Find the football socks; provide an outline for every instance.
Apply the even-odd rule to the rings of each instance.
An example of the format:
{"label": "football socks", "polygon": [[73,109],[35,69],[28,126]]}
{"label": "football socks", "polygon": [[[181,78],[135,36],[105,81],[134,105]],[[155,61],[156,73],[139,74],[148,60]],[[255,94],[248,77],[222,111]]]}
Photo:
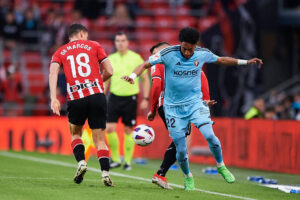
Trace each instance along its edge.
{"label": "football socks", "polygon": [[209,147],[211,151],[212,152],[214,157],[218,163],[221,163],[223,160],[222,156],[222,152],[221,145],[219,140],[215,135],[213,131],[212,126],[211,124],[207,124],[205,125],[200,127],[199,129],[207,141],[209,145]]}
{"label": "football socks", "polygon": [[101,169],[101,171],[109,171],[110,166],[109,165],[109,151],[107,150],[100,149],[102,150],[98,150],[97,153],[97,157],[99,161]]}
{"label": "football socks", "polygon": [[189,162],[187,153],[186,138],[184,137],[183,137],[173,140],[174,144],[175,144],[177,153],[176,154],[177,161],[181,168],[181,169],[185,175],[189,174],[190,173],[189,166]]}
{"label": "football socks", "polygon": [[85,156],[84,151],[85,153],[85,148],[81,139],[75,139],[71,142],[71,146],[73,150],[73,153],[77,162],[80,162],[81,160],[85,160]]}
{"label": "football socks", "polygon": [[107,136],[108,143],[110,148],[111,152],[112,161],[120,163],[121,162],[120,158],[119,149],[119,140],[118,136],[116,132],[111,132],[113,133],[108,133]]}
{"label": "football socks", "polygon": [[132,160],[134,149],[134,144],[135,144],[132,137],[132,133],[130,134],[124,134],[124,159],[125,163],[129,164],[130,165]]}
{"label": "football socks", "polygon": [[157,172],[158,175],[161,176],[165,177],[166,174],[170,167],[175,163],[176,159],[176,147],[173,141],[169,146],[164,155],[164,158],[159,170]]}

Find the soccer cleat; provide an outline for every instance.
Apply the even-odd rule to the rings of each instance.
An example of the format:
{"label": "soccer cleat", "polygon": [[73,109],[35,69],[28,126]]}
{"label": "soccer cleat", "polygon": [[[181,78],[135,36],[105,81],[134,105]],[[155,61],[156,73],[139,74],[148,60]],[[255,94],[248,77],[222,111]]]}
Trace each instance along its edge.
{"label": "soccer cleat", "polygon": [[235,178],[233,174],[223,165],[224,166],[218,167],[217,168],[218,173],[220,173],[222,175],[226,182],[231,183],[233,183],[235,180]]}
{"label": "soccer cleat", "polygon": [[184,189],[187,191],[190,191],[195,190],[194,181],[193,177],[185,177],[184,185]]}
{"label": "soccer cleat", "polygon": [[125,165],[123,167],[124,170],[129,171],[132,169],[130,165],[127,163],[125,163]]}
{"label": "soccer cleat", "polygon": [[110,177],[109,176],[106,176],[102,177],[102,182],[103,182],[105,186],[111,187],[115,186],[114,185]]}
{"label": "soccer cleat", "polygon": [[80,184],[83,180],[83,178],[87,170],[87,165],[85,161],[83,160],[78,163],[78,168],[74,178],[74,182],[78,184]]}
{"label": "soccer cleat", "polygon": [[161,188],[168,189],[172,190],[173,188],[170,187],[167,182],[168,179],[165,177],[161,176],[156,173],[155,173],[152,178],[152,183],[153,183],[161,187]]}
{"label": "soccer cleat", "polygon": [[121,166],[121,163],[112,161],[111,163],[110,161],[110,169],[117,168]]}

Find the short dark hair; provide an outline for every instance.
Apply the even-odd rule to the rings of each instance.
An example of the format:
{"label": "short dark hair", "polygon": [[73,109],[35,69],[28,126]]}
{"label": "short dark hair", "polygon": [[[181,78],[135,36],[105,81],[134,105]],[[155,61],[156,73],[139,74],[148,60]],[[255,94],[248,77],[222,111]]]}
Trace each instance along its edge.
{"label": "short dark hair", "polygon": [[200,34],[198,30],[194,28],[186,27],[182,29],[181,28],[179,35],[179,41],[181,42],[185,42],[193,44],[197,44],[199,42],[200,38]]}
{"label": "short dark hair", "polygon": [[70,38],[75,35],[81,31],[89,32],[88,31],[88,29],[84,26],[81,24],[72,24],[68,29],[68,37]]}
{"label": "short dark hair", "polygon": [[160,42],[156,44],[150,48],[150,53],[152,54],[155,48],[157,48],[163,45],[171,45],[167,42],[163,41],[161,42]]}
{"label": "short dark hair", "polygon": [[128,37],[126,33],[122,31],[118,32],[117,32],[115,36],[115,40],[117,35],[118,36],[125,35],[128,40]]}

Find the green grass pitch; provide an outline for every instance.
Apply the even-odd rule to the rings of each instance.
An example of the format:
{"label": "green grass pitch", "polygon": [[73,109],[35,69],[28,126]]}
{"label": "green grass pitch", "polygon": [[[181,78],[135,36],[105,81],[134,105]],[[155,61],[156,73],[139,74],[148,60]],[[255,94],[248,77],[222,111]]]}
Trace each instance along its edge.
{"label": "green grass pitch", "polygon": [[[278,173],[259,171],[228,167],[236,177],[236,182],[233,184],[226,183],[220,175],[207,175],[202,173],[202,169],[208,165],[201,165],[191,164],[191,170],[195,179],[195,187],[201,190],[187,192],[178,187],[173,187],[175,190],[164,190],[151,183],[150,180],[162,161],[156,160],[148,160],[147,165],[141,165],[133,164],[133,171],[125,171],[121,169],[110,170],[113,172],[112,179],[115,183],[115,187],[107,188],[100,182],[99,164],[97,160],[94,156],[89,160],[88,165],[89,169],[82,184],[78,185],[72,182],[76,169],[76,163],[73,156],[66,156],[46,154],[22,152],[6,152],[0,151],[0,200],[7,200],[74,200],[79,199],[96,200],[149,200],[172,200],[170,199],[195,200],[254,199],[279,200],[300,199],[300,194],[287,194],[277,190],[260,186],[255,183],[247,181],[246,177],[253,175],[261,175],[267,178],[277,179],[279,184],[285,184],[300,185],[300,175],[293,175]],[[170,183],[183,186],[183,177],[181,171],[170,171],[167,175]]]}

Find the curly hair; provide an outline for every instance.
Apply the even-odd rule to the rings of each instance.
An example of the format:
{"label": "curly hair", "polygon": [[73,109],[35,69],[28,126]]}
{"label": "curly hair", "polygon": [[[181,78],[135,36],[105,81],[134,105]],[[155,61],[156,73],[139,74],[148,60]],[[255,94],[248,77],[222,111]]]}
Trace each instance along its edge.
{"label": "curly hair", "polygon": [[200,38],[200,34],[198,30],[194,28],[186,27],[182,29],[181,28],[179,35],[179,41],[181,42],[185,42],[193,44],[197,44],[199,42]]}

